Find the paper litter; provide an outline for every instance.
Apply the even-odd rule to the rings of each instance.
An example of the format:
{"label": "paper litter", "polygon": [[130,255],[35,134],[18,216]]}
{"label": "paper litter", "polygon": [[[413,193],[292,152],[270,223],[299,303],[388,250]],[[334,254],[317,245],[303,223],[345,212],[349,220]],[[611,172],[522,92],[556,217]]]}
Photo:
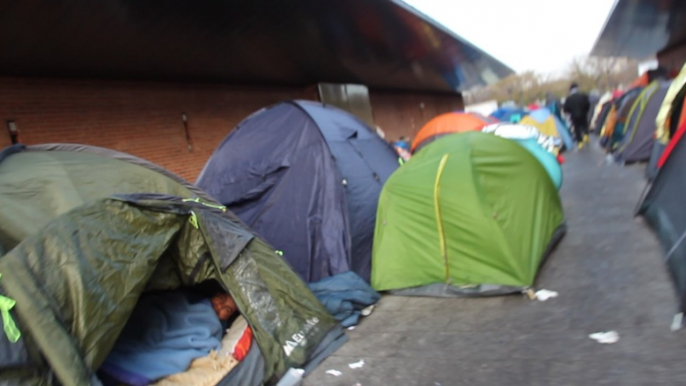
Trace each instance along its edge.
{"label": "paper litter", "polygon": [[360,360],[359,362],[351,363],[349,365],[350,368],[353,369],[361,368],[363,367],[365,363],[364,360]]}
{"label": "paper litter", "polygon": [[616,331],[610,330],[612,331],[594,333],[589,335],[589,338],[593,339],[602,344],[609,344],[616,343],[619,339],[619,335]]}
{"label": "paper litter", "polygon": [[679,313],[674,316],[672,323],[670,327],[671,331],[677,331],[681,329],[683,324],[683,313]]}
{"label": "paper litter", "polygon": [[536,299],[540,301],[545,301],[552,298],[556,298],[558,296],[558,292],[544,289],[538,290],[535,294]]}
{"label": "paper litter", "polygon": [[337,377],[343,374],[342,373],[342,372],[332,369],[325,371],[326,374],[331,375]]}
{"label": "paper litter", "polygon": [[367,317],[365,316],[369,316],[372,312],[375,306],[376,305],[371,305],[361,310],[361,315]]}

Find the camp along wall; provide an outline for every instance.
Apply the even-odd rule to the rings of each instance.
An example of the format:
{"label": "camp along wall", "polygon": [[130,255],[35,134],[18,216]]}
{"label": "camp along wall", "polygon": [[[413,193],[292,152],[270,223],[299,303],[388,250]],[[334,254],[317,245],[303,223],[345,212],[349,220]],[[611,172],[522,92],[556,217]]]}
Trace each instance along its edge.
{"label": "camp along wall", "polygon": [[[0,77],[0,149],[12,143],[6,121],[15,121],[19,142],[26,144],[33,144],[54,142],[88,144],[123,151],[149,160],[173,171],[193,182],[214,149],[234,126],[254,111],[285,99],[317,99],[317,88],[238,87],[226,85],[47,79]],[[187,115],[188,141],[182,118],[183,112]]]}
{"label": "camp along wall", "polygon": [[[150,160],[193,182],[213,151],[235,125],[256,110],[287,99],[319,100],[317,87],[238,87],[228,85],[89,80],[0,77],[0,149],[12,144],[7,121],[14,121],[19,142],[30,145],[51,142],[88,144],[122,151]],[[413,137],[426,121],[441,113],[463,109],[462,95],[395,91],[370,90],[370,99],[374,122],[385,132],[386,140],[392,141],[401,136]],[[184,112],[187,118],[187,131],[182,118]]]}
{"label": "camp along wall", "polygon": [[391,91],[375,90],[371,89],[370,94],[373,115],[375,123],[384,131],[386,140],[395,141],[401,136],[413,138],[416,134],[427,121],[440,114],[465,109],[461,94]]}

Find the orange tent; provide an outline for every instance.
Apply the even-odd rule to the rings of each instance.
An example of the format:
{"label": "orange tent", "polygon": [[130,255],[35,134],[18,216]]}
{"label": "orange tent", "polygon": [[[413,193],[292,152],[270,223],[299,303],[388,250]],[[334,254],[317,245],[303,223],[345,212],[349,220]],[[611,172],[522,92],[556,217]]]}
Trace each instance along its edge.
{"label": "orange tent", "polygon": [[[677,127],[681,127],[686,121],[686,99],[685,97],[683,104],[682,102],[681,112],[678,123],[676,126]],[[671,117],[668,117],[668,121],[671,121]],[[671,122],[669,122],[668,125],[671,125]]]}
{"label": "orange tent", "polygon": [[636,87],[646,87],[649,83],[649,77],[648,72],[646,72],[640,76],[633,81],[627,88],[627,90],[629,90]]}
{"label": "orange tent", "polygon": [[429,143],[446,134],[480,130],[485,126],[491,123],[491,119],[476,114],[456,112],[441,114],[427,122],[417,134],[414,139],[411,148],[412,153]]}

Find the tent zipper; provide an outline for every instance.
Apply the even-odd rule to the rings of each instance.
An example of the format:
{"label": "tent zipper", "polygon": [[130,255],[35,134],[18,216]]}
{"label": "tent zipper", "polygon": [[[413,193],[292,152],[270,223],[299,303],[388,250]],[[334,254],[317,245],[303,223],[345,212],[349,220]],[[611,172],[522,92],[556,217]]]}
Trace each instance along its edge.
{"label": "tent zipper", "polygon": [[445,154],[441,160],[438,168],[434,185],[434,205],[437,224],[440,248],[444,262],[445,276],[445,282],[449,284],[450,276],[449,268],[445,235],[443,227],[440,209],[440,196],[439,192],[440,188],[440,180],[450,154]]}
{"label": "tent zipper", "polygon": [[213,204],[206,202],[202,201],[200,198],[196,197],[197,198],[189,199],[183,199],[182,202],[193,202],[198,203],[207,207],[208,207],[219,210],[223,212],[226,212],[226,206]]}
{"label": "tent zipper", "polygon": [[358,155],[363,162],[367,167],[370,172],[371,172],[374,179],[380,186],[384,186],[380,179],[380,177],[372,167],[370,163],[366,160],[362,153],[355,144],[351,141],[350,142],[350,138],[347,138],[346,141],[353,149]]}

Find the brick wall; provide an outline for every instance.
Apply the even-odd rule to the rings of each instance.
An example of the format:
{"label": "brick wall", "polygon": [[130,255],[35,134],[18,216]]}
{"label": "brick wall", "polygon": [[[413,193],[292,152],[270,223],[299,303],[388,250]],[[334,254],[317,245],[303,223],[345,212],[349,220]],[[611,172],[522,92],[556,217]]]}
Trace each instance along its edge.
{"label": "brick wall", "polygon": [[448,94],[370,90],[370,97],[375,123],[385,132],[386,140],[395,141],[401,136],[413,138],[416,134],[427,121],[440,114],[452,111],[460,110],[464,108],[463,100],[461,94]]}
{"label": "brick wall", "polygon": [[[285,99],[317,99],[316,89],[312,88],[276,88],[236,87],[223,85],[47,79],[0,77],[0,149],[11,143],[5,120],[15,120],[21,143],[32,144],[56,142],[87,144],[109,148],[140,156],[171,170],[192,182],[218,144],[237,123],[256,110]],[[185,112],[188,118],[188,126],[193,148],[189,151],[181,115]]]}
{"label": "brick wall", "polygon": [[[34,144],[55,142],[88,144],[118,150],[145,158],[170,170],[193,182],[213,151],[234,126],[254,111],[285,99],[318,99],[316,88],[239,87],[225,85],[59,79],[0,77],[0,149],[10,144],[10,138],[5,121],[14,119],[21,143]],[[387,140],[397,140],[399,136],[413,137],[426,121],[441,113],[463,109],[463,104],[461,95],[370,90],[370,97],[375,123],[385,131]],[[189,133],[193,149],[189,151],[182,119],[182,112],[187,114]]]}

